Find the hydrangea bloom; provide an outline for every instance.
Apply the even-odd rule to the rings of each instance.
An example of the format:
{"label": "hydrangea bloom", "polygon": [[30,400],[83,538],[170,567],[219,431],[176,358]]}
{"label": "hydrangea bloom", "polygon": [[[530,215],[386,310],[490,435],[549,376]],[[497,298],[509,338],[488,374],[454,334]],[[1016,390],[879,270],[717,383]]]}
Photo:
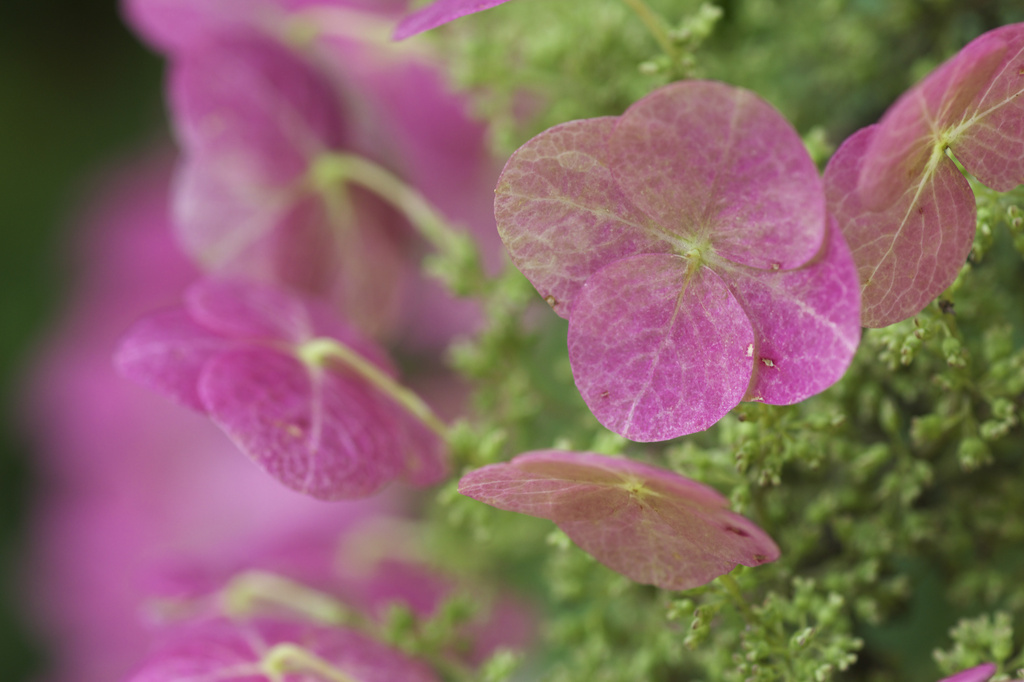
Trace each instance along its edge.
{"label": "hydrangea bloom", "polygon": [[459,484],[459,493],[496,507],[552,520],[585,551],[610,568],[638,582],[675,591],[700,586],[740,565],[755,566],[778,559],[779,551],[772,539],[751,521],[728,510],[725,498],[710,488],[672,472],[622,458],[551,450],[523,454],[506,463],[490,465],[464,475]]}
{"label": "hydrangea bloom", "polygon": [[325,500],[370,495],[386,483],[401,476],[420,486],[435,483],[446,474],[444,442],[427,424],[432,415],[415,412],[424,406],[393,381],[394,371],[381,351],[322,307],[269,286],[210,279],[188,289],[184,308],[170,310],[144,318],[129,331],[118,351],[117,364],[124,374],[210,416],[245,453],[286,486]]}
{"label": "hydrangea bloom", "polygon": [[877,125],[861,130],[844,143],[830,162],[824,177],[831,211],[836,215],[854,255],[863,289],[863,325],[878,328],[913,316],[953,282],[970,249],[975,229],[976,212],[973,192],[946,150],[984,185],[1005,192],[1024,182],[1024,103],[1024,24],[1015,24],[990,31],[975,40],[904,95],[889,109]]}
{"label": "hydrangea bloom", "polygon": [[402,40],[437,27],[463,16],[488,9],[502,4],[508,0],[435,0],[433,3],[406,16],[397,26],[394,33],[394,40]]}
{"label": "hydrangea bloom", "polygon": [[515,263],[559,315],[569,319],[568,343],[574,378],[585,401],[602,425],[635,441],[663,440],[705,429],[744,399],[790,405],[824,389],[843,376],[859,341],[859,300],[856,272],[844,240],[827,216],[820,178],[796,133],[772,107],[748,91],[718,83],[690,81],[664,87],[634,104],[620,117],[575,121],[551,128],[524,145],[508,162],[497,185],[495,211],[501,236]]}

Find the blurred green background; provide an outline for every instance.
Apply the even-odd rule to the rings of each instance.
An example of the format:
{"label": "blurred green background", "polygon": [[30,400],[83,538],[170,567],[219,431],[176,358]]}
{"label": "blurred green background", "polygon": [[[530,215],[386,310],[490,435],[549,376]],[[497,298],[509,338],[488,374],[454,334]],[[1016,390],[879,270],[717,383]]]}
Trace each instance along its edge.
{"label": "blurred green background", "polygon": [[0,4],[0,257],[3,285],[0,291],[0,383],[3,403],[0,429],[0,681],[15,682],[32,679],[45,668],[46,646],[31,629],[20,604],[19,561],[27,546],[29,513],[34,485],[31,445],[16,420],[25,373],[30,366],[34,350],[60,306],[62,293],[69,280],[69,235],[78,209],[86,203],[93,177],[164,135],[160,60],[146,50],[122,25],[115,0],[3,0]]}

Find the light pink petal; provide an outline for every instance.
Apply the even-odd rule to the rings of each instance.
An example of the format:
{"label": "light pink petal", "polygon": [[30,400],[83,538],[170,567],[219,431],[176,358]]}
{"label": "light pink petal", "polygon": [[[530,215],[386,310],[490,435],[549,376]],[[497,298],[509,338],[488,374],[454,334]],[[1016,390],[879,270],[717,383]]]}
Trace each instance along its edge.
{"label": "light pink petal", "polygon": [[[260,670],[263,662],[272,655],[275,648],[285,645],[297,646],[339,670],[348,679],[366,682],[437,682],[427,667],[366,636],[347,629],[318,626],[303,623],[266,620],[239,622],[216,620],[193,625],[176,633],[155,652],[137,673],[129,678],[130,682],[269,682],[270,677]],[[282,661],[290,672],[286,679],[321,679],[321,675],[303,666],[297,658]]]}
{"label": "light pink petal", "polygon": [[303,301],[286,290],[269,285],[233,280],[211,278],[199,282],[188,289],[185,295],[185,306],[192,319],[202,326],[226,337],[243,340],[250,339],[273,340],[297,343],[309,340],[314,336],[311,320]]}
{"label": "light pink petal", "polygon": [[[998,191],[1006,192],[1024,183],[1024,22],[994,29],[973,41],[970,46],[1004,43],[1002,59],[983,91],[979,101],[971,106],[964,121],[959,123],[965,130],[962,137],[951,142],[951,149],[958,160],[985,185]],[[969,51],[965,48],[958,60]]]}
{"label": "light pink petal", "polygon": [[268,12],[271,3],[255,0],[121,0],[122,10],[127,23],[145,40],[161,51],[174,53],[195,47],[219,32],[242,29],[252,24],[254,19]]}
{"label": "light pink petal", "polygon": [[199,394],[213,421],[226,431],[233,441],[266,471],[288,487],[321,499],[342,499],[369,496],[404,471],[402,444],[391,403],[361,380],[339,372],[311,369],[289,354],[257,347],[223,354],[206,364],[199,383]]}
{"label": "light pink petal", "polygon": [[393,36],[394,40],[402,40],[437,27],[460,17],[494,7],[503,3],[508,0],[436,0],[432,4],[405,17],[397,26]]}
{"label": "light pink petal", "polygon": [[194,410],[205,412],[205,408],[197,392],[197,383],[203,367],[212,357],[232,347],[233,342],[197,324],[182,309],[174,309],[144,317],[134,324],[120,341],[114,357],[114,364],[122,375],[147,387],[157,391]]}
{"label": "light pink petal", "polygon": [[569,356],[576,384],[585,402],[600,422],[609,429],[635,441],[660,441],[706,429],[739,403],[750,380],[753,362],[747,351],[755,341],[748,316],[721,279],[706,267],[688,275],[688,260],[665,254],[647,254],[616,261],[589,279],[578,294],[569,323],[568,338]]}
{"label": "light pink petal", "polygon": [[938,682],[987,682],[996,672],[997,666],[991,663],[987,663],[963,671],[941,680]]}
{"label": "light pink petal", "polygon": [[866,150],[877,127],[872,125],[851,136],[834,155],[825,172],[826,193],[830,212],[836,217],[852,253],[862,287],[862,326],[883,327],[915,315],[952,283],[969,252],[975,229],[975,200],[969,184],[950,159],[943,157],[930,176],[916,178],[896,201],[880,212],[872,212],[862,202],[857,187]]}
{"label": "light pink petal", "polygon": [[628,197],[679,242],[675,252],[686,253],[690,248],[710,246],[718,256],[750,267],[791,269],[807,262],[819,249],[825,233],[825,209],[820,176],[795,130],[773,107],[749,91],[715,82],[687,81],[664,86],[631,106],[619,119],[609,143],[611,172]]}
{"label": "light pink petal", "polygon": [[279,278],[280,249],[260,250],[283,226],[294,221],[293,211],[300,198],[292,189],[268,185],[256,170],[260,160],[250,158],[249,151],[234,155],[195,155],[182,161],[176,174],[173,199],[174,230],[183,250],[204,268],[222,273],[229,272],[255,277],[266,275]]}
{"label": "light pink petal", "polygon": [[462,494],[504,510],[519,512],[552,520],[575,542],[600,562],[635,581],[671,590],[691,589],[707,583],[738,565],[755,566],[778,559],[779,551],[773,540],[751,521],[728,510],[726,500],[714,490],[666,470],[622,459],[587,453],[575,453],[549,450],[523,454],[508,463],[490,465],[464,475],[458,486]]}
{"label": "light pink petal", "polygon": [[328,337],[339,341],[370,361],[393,378],[397,373],[386,353],[376,344],[341,319],[332,307],[321,301],[302,297],[281,287],[251,281],[208,278],[193,285],[186,293],[186,307],[191,317],[204,327],[224,336],[240,340],[274,340],[297,345],[319,337]]}
{"label": "light pink petal", "polygon": [[865,207],[875,210],[885,209],[898,200],[924,171],[930,161],[945,160],[934,156],[941,136],[973,111],[981,92],[997,70],[1006,50],[1002,42],[983,37],[966,46],[957,56],[946,62],[919,84],[902,95],[880,120],[875,135],[864,151],[865,158],[860,171],[858,188]]}
{"label": "light pink petal", "polygon": [[514,262],[560,316],[568,319],[574,299],[588,277],[615,260],[645,252],[669,252],[672,248],[653,221],[635,207],[619,187],[608,165],[607,139],[614,127],[615,118],[597,118],[561,124],[541,133],[518,150],[508,161],[496,186],[495,211],[499,233]]}
{"label": "light pink petal", "polygon": [[391,408],[394,415],[396,435],[399,440],[400,451],[404,458],[403,479],[415,487],[427,487],[441,482],[449,474],[448,452],[446,443],[434,432],[400,406],[392,403]]}
{"label": "light pink petal", "polygon": [[330,83],[307,63],[271,39],[250,35],[232,35],[187,52],[173,63],[169,86],[173,121],[186,156],[198,155],[209,162],[229,164],[249,178],[259,178],[263,187],[284,187],[298,179],[308,168],[309,161],[324,150],[338,148],[343,141],[343,126],[337,93]]}
{"label": "light pink petal", "polygon": [[823,253],[800,269],[773,272],[748,268],[736,268],[720,272],[747,313],[753,327],[756,340],[752,352],[754,363],[753,376],[744,399],[776,404],[793,404],[823,391],[841,378],[852,360],[860,339],[860,287],[853,259],[835,220],[831,219]]}

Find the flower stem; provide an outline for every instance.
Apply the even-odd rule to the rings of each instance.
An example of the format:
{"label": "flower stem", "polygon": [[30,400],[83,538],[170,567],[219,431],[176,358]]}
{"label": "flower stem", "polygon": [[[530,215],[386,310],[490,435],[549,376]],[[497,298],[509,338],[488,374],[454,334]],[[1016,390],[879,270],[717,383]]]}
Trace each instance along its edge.
{"label": "flower stem", "polygon": [[224,612],[231,617],[247,617],[259,611],[261,606],[278,606],[318,622],[333,625],[347,625],[366,629],[367,623],[365,617],[328,595],[273,573],[259,570],[250,570],[234,576],[221,592]]}
{"label": "flower stem", "polygon": [[360,186],[383,199],[404,215],[412,225],[446,260],[443,270],[437,271],[455,293],[466,293],[466,281],[475,284],[486,282],[475,243],[469,235],[452,227],[422,194],[380,165],[356,155],[329,152],[316,159],[310,168],[310,178],[314,187],[326,197],[337,191],[339,184],[349,183]]}
{"label": "flower stem", "polygon": [[741,590],[736,580],[729,574],[724,574],[718,577],[718,581],[726,590],[743,615],[748,624],[753,625],[758,624],[758,619],[743,595]]}
{"label": "flower stem", "polygon": [[667,56],[676,64],[679,60],[679,54],[666,29],[660,17],[648,6],[644,0],[622,0],[626,5],[636,13]]}
{"label": "flower stem", "polygon": [[280,680],[283,673],[306,671],[311,672],[331,682],[359,682],[359,680],[336,668],[328,662],[304,648],[292,643],[282,643],[274,646],[269,650],[263,659],[261,667],[265,674],[273,680]]}
{"label": "flower stem", "polygon": [[298,348],[298,356],[310,366],[322,366],[325,360],[329,359],[338,361],[393,399],[443,440],[448,441],[449,431],[447,426],[419,396],[401,384],[364,357],[336,339],[325,337],[311,339]]}

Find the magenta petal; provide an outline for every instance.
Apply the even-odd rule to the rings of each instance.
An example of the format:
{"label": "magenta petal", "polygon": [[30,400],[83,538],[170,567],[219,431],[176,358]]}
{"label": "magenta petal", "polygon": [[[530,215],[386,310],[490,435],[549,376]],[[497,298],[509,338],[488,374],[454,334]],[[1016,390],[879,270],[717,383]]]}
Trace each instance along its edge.
{"label": "magenta petal", "polygon": [[222,354],[205,365],[199,384],[199,394],[211,418],[257,463],[286,486],[321,499],[341,499],[368,496],[403,472],[402,449],[392,405],[360,380],[339,372],[311,369],[292,356],[271,349],[251,348]]}
{"label": "magenta petal", "polygon": [[935,152],[940,136],[975,110],[972,104],[998,67],[1006,49],[1001,41],[979,39],[966,46],[958,55],[946,62],[915,87],[905,93],[889,109],[877,125],[875,134],[864,151],[864,161],[860,171],[858,188],[863,204],[872,210],[885,209],[900,198],[914,179],[920,176]]}
{"label": "magenta petal", "polygon": [[857,186],[867,150],[878,126],[861,130],[846,140],[830,161],[825,173],[826,194],[830,211],[837,219],[853,255],[862,288],[862,324],[867,327],[883,327],[915,315],[952,283],[969,253],[975,230],[975,201],[969,184],[950,159],[943,157],[929,176],[918,176],[896,201],[880,212],[870,211],[862,201]]}
{"label": "magenta petal", "polygon": [[227,164],[250,177],[260,178],[266,187],[282,187],[297,180],[307,169],[310,160],[325,150],[339,147],[343,138],[338,96],[328,81],[296,55],[270,39],[253,36],[234,36],[203,45],[201,49],[189,50],[173,63],[170,81],[172,114],[179,138],[188,156],[198,155],[213,162]]}
{"label": "magenta petal", "polygon": [[240,261],[245,264],[244,273],[251,276],[265,272],[276,274],[277,253],[270,253],[265,264],[254,265],[260,258],[253,255],[254,246],[262,244],[289,219],[296,197],[290,189],[272,186],[255,170],[260,162],[243,153],[236,156],[195,155],[182,161],[176,174],[173,195],[174,229],[184,251],[205,268],[220,271],[237,267]]}
{"label": "magenta petal", "polygon": [[991,663],[987,663],[963,671],[941,680],[938,682],[985,682],[991,678],[995,673],[997,669],[996,665]]}
{"label": "magenta petal", "polygon": [[218,333],[232,338],[277,340],[298,343],[311,339],[314,335],[311,321],[306,308],[300,299],[277,287],[234,280],[208,279],[192,286],[185,294],[185,305],[190,316],[199,324]]}
{"label": "magenta petal", "polygon": [[715,82],[687,81],[663,87],[634,104],[621,116],[609,143],[612,173],[629,198],[667,231],[682,239],[681,253],[709,242],[716,253],[729,260],[752,267],[789,269],[802,265],[817,253],[825,233],[825,209],[820,176],[795,130],[773,107],[749,91]]}
{"label": "magenta petal", "polygon": [[751,376],[752,360],[748,352],[755,343],[751,324],[744,311],[722,280],[706,267],[688,275],[688,260],[667,254],[646,254],[617,261],[592,276],[580,291],[570,317],[568,336],[569,356],[578,390],[597,419],[609,429],[638,442],[664,440],[706,429],[741,401]]}
{"label": "magenta petal", "polygon": [[259,15],[267,11],[269,5],[251,0],[120,0],[126,21],[147,41],[160,50],[173,53],[195,47],[218,32],[243,28]]}
{"label": "magenta petal", "polygon": [[[271,678],[263,668],[264,662],[288,645],[298,647],[340,671],[345,678],[365,682],[436,682],[436,678],[425,666],[370,638],[350,630],[293,622],[262,620],[251,622],[235,622],[216,620],[193,625],[174,634],[128,682],[268,682]],[[297,680],[326,679],[295,657],[286,657],[277,664],[291,672],[280,679]]]}
{"label": "magenta petal", "polygon": [[114,358],[115,366],[122,375],[200,412],[206,411],[196,389],[197,381],[204,366],[212,357],[232,347],[233,342],[195,323],[183,310],[174,309],[143,318],[134,324],[121,340]]}
{"label": "magenta petal", "polygon": [[772,539],[751,521],[728,510],[726,500],[714,490],[669,471],[636,462],[589,453],[575,453],[549,450],[523,454],[508,463],[490,465],[464,475],[459,484],[459,493],[496,507],[552,520],[585,551],[605,565],[635,581],[671,590],[692,589],[730,571],[738,564],[755,566],[778,559],[779,551]]}
{"label": "magenta petal", "polygon": [[503,3],[508,0],[436,0],[432,4],[405,17],[397,26],[393,35],[393,40],[402,40],[442,25],[460,17],[494,7]]}
{"label": "magenta petal", "polygon": [[852,360],[860,339],[860,287],[853,259],[835,220],[831,219],[823,253],[802,268],[776,272],[745,268],[722,271],[722,276],[747,312],[754,329],[755,339],[753,377],[744,398],[774,404],[793,404],[823,391],[841,378]]}
{"label": "magenta petal", "polygon": [[963,136],[949,143],[955,156],[983,184],[998,191],[1006,192],[1024,183],[1024,22],[992,30],[977,39],[971,44],[1003,43],[1004,47],[1001,60],[978,102],[972,106],[966,119],[958,125],[964,128]]}
{"label": "magenta petal", "polygon": [[508,160],[495,190],[495,212],[499,233],[514,262],[560,316],[568,318],[574,297],[589,276],[614,260],[645,252],[671,250],[671,244],[657,234],[661,229],[633,205],[619,187],[607,164],[607,140],[615,126],[615,118],[598,118],[570,122],[551,128],[529,141]]}

